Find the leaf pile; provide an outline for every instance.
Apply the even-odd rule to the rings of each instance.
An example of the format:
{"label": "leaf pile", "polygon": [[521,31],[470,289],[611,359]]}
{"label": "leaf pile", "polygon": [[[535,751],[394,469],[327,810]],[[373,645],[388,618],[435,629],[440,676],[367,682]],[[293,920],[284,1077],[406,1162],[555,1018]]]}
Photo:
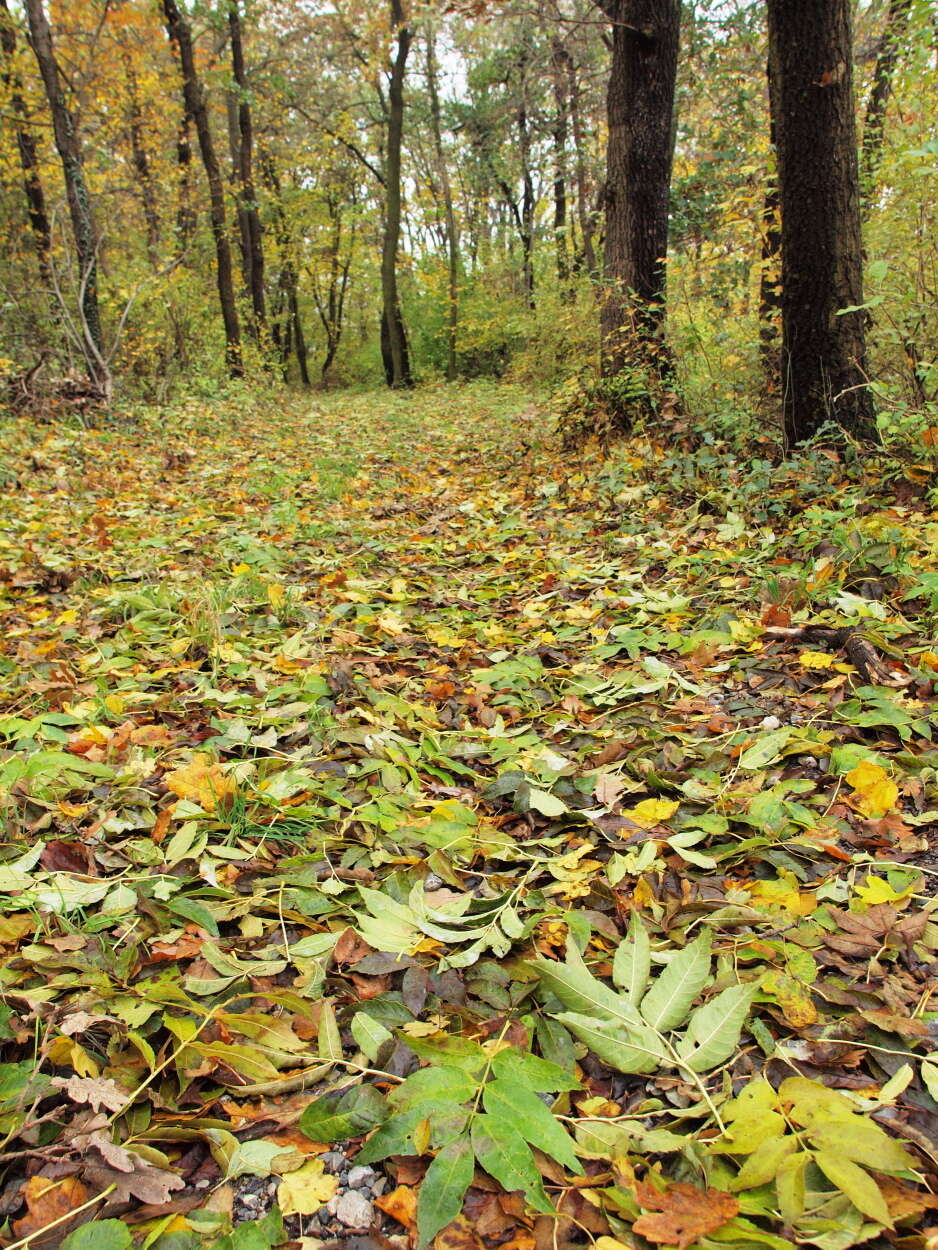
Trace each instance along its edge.
{"label": "leaf pile", "polygon": [[[938,803],[935,705],[938,521],[915,474],[882,458],[861,466],[822,452],[780,465],[713,440],[635,439],[603,463],[568,462],[544,436],[544,416],[511,386],[321,400],[320,407],[235,397],[84,430],[10,423],[0,435],[6,490],[0,556],[3,625],[0,790],[5,832],[0,867],[0,1126],[7,1150],[2,1201],[7,1243],[52,1225],[68,1246],[251,1249],[326,1236],[347,1190],[328,1163],[333,1149],[388,1181],[363,1219],[417,1247],[673,1246],[920,1245],[935,1205],[938,925],[931,919]],[[278,1203],[245,1224],[235,1200],[260,1178]]]}

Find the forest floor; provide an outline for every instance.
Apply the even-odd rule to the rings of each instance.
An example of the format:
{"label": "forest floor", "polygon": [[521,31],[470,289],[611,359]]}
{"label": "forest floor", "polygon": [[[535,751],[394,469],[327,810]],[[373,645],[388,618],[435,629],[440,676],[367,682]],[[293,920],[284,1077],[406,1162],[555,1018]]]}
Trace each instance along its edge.
{"label": "forest floor", "polygon": [[[823,451],[773,467],[768,441],[743,454],[711,437],[695,448],[678,425],[582,461],[558,452],[547,415],[518,389],[480,385],[405,394],[195,402],[89,428],[9,422],[0,429],[0,675],[0,947],[1,1244],[78,1250],[303,1247],[356,1233],[356,1250],[436,1244],[437,1250],[687,1247],[932,1246],[938,1187],[938,1031],[935,831],[937,827],[938,523],[925,466]],[[858,635],[772,633],[806,626],[857,627]]]}

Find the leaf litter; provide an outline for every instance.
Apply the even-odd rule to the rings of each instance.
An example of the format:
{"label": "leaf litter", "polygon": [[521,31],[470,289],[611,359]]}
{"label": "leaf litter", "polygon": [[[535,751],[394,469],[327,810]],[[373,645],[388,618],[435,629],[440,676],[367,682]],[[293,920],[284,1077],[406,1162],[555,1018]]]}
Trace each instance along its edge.
{"label": "leaf litter", "polygon": [[0,436],[7,489],[0,553],[3,624],[0,787],[4,824],[0,878],[0,1124],[6,1153],[1,1198],[6,1243],[234,1249],[357,1239],[361,1247],[646,1247],[926,1245],[938,1198],[934,978],[938,968],[935,705],[938,519],[917,482],[883,457],[861,464],[823,450],[780,465],[718,441],[637,437],[603,461],[561,459],[529,397],[505,385],[269,405],[245,399],[130,414],[123,429],[7,425]]}

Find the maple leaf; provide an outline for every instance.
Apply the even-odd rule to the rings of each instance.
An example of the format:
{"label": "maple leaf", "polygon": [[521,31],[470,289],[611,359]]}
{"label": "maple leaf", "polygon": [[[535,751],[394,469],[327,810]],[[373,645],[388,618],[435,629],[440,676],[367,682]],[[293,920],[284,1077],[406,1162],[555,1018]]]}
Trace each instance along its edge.
{"label": "maple leaf", "polygon": [[237,784],[234,779],[223,772],[219,764],[210,762],[204,754],[196,753],[188,764],[167,774],[164,779],[167,788],[180,797],[197,803],[204,811],[212,812],[235,794],[237,790]]}
{"label": "maple leaf", "polygon": [[319,1158],[311,1158],[298,1169],[283,1176],[278,1189],[278,1203],[284,1216],[314,1214],[338,1192],[339,1182],[336,1176],[325,1173],[323,1161]]}
{"label": "maple leaf", "polygon": [[869,760],[862,760],[858,765],[846,774],[845,779],[859,797],[858,806],[863,813],[871,817],[882,817],[895,806],[898,798],[898,787],[889,777],[885,769]]}

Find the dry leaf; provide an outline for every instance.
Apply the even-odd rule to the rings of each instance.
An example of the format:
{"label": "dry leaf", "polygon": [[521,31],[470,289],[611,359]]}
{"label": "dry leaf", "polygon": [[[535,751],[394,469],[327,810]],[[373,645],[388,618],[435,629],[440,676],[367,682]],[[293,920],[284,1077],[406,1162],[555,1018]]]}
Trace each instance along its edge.
{"label": "dry leaf", "polygon": [[196,753],[188,765],[166,774],[164,780],[167,788],[178,796],[195,802],[206,812],[214,811],[218,805],[222,805],[236,793],[237,785],[234,779],[224,773],[218,763],[210,763],[207,756],[202,753]]}
{"label": "dry leaf", "polygon": [[635,1195],[640,1205],[651,1210],[642,1214],[633,1225],[633,1231],[651,1241],[685,1250],[695,1242],[719,1228],[739,1213],[739,1200],[734,1196],[716,1189],[701,1190],[691,1184],[675,1183],[663,1194],[644,1182],[636,1182]]}
{"label": "dry leaf", "polygon": [[417,1191],[411,1187],[399,1184],[394,1190],[377,1198],[374,1204],[409,1231],[416,1227]]}
{"label": "dry leaf", "polygon": [[[79,1207],[92,1196],[92,1192],[75,1176],[69,1176],[56,1180],[41,1176],[33,1176],[27,1180],[22,1194],[27,1206],[27,1214],[13,1223],[12,1228],[16,1238],[34,1237],[49,1224]],[[57,1245],[68,1228],[67,1223],[57,1227],[49,1237],[55,1237]]]}

